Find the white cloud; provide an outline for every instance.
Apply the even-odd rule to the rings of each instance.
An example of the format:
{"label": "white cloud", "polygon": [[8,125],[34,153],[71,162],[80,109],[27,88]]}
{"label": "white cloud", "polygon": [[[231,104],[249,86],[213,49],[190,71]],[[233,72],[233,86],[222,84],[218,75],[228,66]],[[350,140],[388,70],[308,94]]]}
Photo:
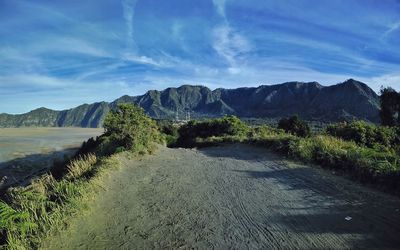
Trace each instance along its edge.
{"label": "white cloud", "polygon": [[237,61],[238,57],[242,54],[250,51],[251,47],[250,42],[243,36],[232,30],[233,29],[226,25],[216,27],[213,31],[213,46],[214,50],[228,62],[231,68],[236,68],[238,62]]}
{"label": "white cloud", "polygon": [[385,74],[380,76],[374,77],[370,78],[372,79],[366,79],[369,80],[371,82],[372,86],[376,91],[380,89],[381,85],[382,86],[386,87],[389,86],[395,89],[400,90],[400,73],[392,73],[390,74]]}
{"label": "white cloud", "polygon": [[142,64],[155,66],[160,67],[165,67],[169,66],[169,64],[163,61],[156,61],[153,59],[149,57],[145,56],[139,56],[131,53],[127,53],[122,56],[122,59],[126,61]]}
{"label": "white cloud", "polygon": [[231,27],[226,17],[225,6],[227,0],[213,0],[214,6],[217,12],[223,19],[222,25],[216,26],[213,30],[213,34],[212,48],[216,51],[218,55],[225,59],[229,65],[226,70],[229,74],[236,75],[241,72],[242,63],[240,60],[240,56],[245,53],[251,51],[251,45],[248,39],[239,33]]}
{"label": "white cloud", "polygon": [[95,45],[88,42],[84,40],[71,37],[60,37],[62,38],[57,38],[52,41],[52,43],[43,45],[37,45],[38,50],[39,53],[42,52],[56,51],[65,52],[72,52],[87,55],[98,57],[111,57],[111,54]]}
{"label": "white cloud", "polygon": [[47,88],[62,87],[67,86],[67,82],[64,80],[62,80],[55,78],[43,75],[37,74],[20,74],[16,75],[12,75],[0,76],[0,87],[5,89],[8,87],[13,88],[15,87],[18,91],[17,87],[32,87]]}
{"label": "white cloud", "polygon": [[385,33],[381,36],[381,40],[383,40],[387,38],[390,34],[394,32],[400,28],[400,21],[398,21],[396,22],[391,24]]}
{"label": "white cloud", "polygon": [[128,51],[131,50],[130,52],[134,52],[136,49],[136,45],[134,39],[134,30],[133,26],[135,10],[137,0],[122,0],[123,13],[124,21],[125,19],[126,31],[126,44]]}
{"label": "white cloud", "polygon": [[213,0],[213,3],[216,8],[217,12],[220,16],[224,18],[226,17],[225,10],[225,4],[226,0]]}

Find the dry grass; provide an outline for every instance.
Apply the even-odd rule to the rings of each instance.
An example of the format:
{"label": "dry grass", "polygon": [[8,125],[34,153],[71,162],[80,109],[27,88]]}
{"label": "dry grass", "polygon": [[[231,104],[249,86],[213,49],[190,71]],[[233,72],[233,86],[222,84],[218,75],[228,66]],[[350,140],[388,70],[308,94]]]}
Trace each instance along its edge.
{"label": "dry grass", "polygon": [[97,161],[97,159],[96,155],[91,153],[83,156],[81,156],[77,159],[70,162],[67,167],[68,171],[66,178],[71,180],[72,179],[78,179],[90,173],[93,169]]}

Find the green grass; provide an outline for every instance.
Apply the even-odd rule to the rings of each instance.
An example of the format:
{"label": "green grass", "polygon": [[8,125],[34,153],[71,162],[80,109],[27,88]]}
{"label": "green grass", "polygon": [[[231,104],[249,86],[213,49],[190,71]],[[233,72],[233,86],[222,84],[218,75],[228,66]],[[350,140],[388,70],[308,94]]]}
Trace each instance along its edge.
{"label": "green grass", "polygon": [[66,176],[67,179],[78,179],[90,173],[93,169],[97,161],[97,158],[95,154],[86,154],[88,155],[81,156],[76,160],[74,160],[67,166],[68,172]]}
{"label": "green grass", "polygon": [[[68,225],[69,218],[85,209],[92,196],[102,190],[101,183],[104,176],[108,173],[110,169],[114,169],[120,166],[119,155],[117,154],[110,157],[98,160],[93,155],[85,156],[72,162],[68,165],[69,173],[63,178],[57,181],[52,175],[43,175],[26,187],[13,188],[8,191],[7,198],[7,202],[0,202],[0,226],[6,238],[7,249],[38,249],[43,238],[64,228]],[[86,174],[86,172],[96,170],[89,179]]]}

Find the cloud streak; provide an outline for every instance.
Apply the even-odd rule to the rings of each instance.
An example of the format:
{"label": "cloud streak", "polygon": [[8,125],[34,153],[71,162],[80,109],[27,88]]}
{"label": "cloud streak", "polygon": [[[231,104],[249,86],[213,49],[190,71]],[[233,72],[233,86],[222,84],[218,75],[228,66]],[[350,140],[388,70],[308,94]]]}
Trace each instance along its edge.
{"label": "cloud streak", "polygon": [[136,51],[136,45],[134,39],[134,30],[133,25],[134,20],[135,8],[137,1],[138,0],[122,0],[123,13],[124,21],[125,19],[126,31],[126,44],[128,52],[132,53]]}
{"label": "cloud streak", "polygon": [[389,36],[390,36],[390,34],[396,31],[400,28],[400,21],[398,21],[390,25],[389,29],[385,32],[384,33],[381,38],[382,39],[384,40],[385,39]]}
{"label": "cloud streak", "polygon": [[216,27],[213,31],[214,40],[213,43],[213,47],[217,53],[227,61],[229,65],[229,69],[231,73],[237,72],[239,65],[237,60],[239,56],[251,50],[250,42],[244,37],[239,34],[234,32],[229,26],[225,25]]}
{"label": "cloud streak", "polygon": [[212,0],[214,5],[216,8],[217,12],[221,17],[226,18],[225,9],[225,4],[226,0]]}

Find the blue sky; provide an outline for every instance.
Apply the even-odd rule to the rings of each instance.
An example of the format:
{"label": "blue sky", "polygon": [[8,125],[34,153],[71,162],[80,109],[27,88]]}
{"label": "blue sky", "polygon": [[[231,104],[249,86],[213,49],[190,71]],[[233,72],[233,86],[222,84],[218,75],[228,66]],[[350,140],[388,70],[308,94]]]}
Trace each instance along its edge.
{"label": "blue sky", "polygon": [[142,94],[151,89],[158,89],[185,84],[202,84],[214,89],[218,87],[233,88],[241,86],[254,86],[292,81],[317,81],[324,85],[330,85],[352,78],[364,81],[377,92],[382,84],[400,89],[400,1],[384,0],[300,0],[285,1],[277,0],[123,0],[46,0],[0,0],[0,112],[21,113],[43,106],[55,109],[63,109],[97,101],[110,101],[124,94],[135,95]]}

